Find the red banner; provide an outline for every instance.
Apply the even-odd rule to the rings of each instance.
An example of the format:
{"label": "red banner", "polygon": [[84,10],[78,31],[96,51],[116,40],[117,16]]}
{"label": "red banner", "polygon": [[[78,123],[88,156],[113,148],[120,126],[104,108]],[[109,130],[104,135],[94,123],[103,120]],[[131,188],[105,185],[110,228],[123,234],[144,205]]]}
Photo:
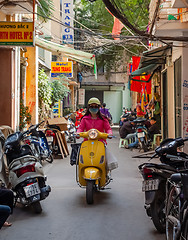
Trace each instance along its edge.
{"label": "red banner", "polygon": [[[133,91],[141,93],[143,91],[141,90],[145,88],[146,85],[146,90],[147,94],[151,94],[151,81],[149,82],[144,83],[146,82],[133,81],[132,79],[131,83],[130,90]],[[132,72],[133,72],[138,69],[138,68],[140,61],[140,57],[134,56],[132,56]],[[150,73],[149,75],[143,76],[135,76],[134,79],[137,80],[148,81],[150,77]]]}

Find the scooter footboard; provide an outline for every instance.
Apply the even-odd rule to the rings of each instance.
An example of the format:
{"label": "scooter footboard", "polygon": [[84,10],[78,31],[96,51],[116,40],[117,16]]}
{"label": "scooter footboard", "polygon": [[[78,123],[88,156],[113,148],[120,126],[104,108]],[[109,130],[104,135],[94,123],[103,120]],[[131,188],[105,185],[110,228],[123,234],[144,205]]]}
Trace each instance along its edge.
{"label": "scooter footboard", "polygon": [[93,167],[89,167],[84,169],[84,173],[83,178],[87,180],[96,180],[100,178],[100,170],[97,168]]}

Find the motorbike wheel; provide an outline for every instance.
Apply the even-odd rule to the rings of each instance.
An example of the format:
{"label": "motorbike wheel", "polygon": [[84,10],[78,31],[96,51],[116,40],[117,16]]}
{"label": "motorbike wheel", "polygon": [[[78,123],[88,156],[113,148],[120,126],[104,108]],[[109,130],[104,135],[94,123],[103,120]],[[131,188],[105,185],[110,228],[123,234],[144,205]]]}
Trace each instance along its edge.
{"label": "motorbike wheel", "polygon": [[89,180],[87,181],[86,190],[86,198],[87,204],[93,204],[93,200],[94,188],[94,181]]}
{"label": "motorbike wheel", "polygon": [[49,163],[52,163],[53,161],[53,155],[51,153],[48,158],[44,159]]}
{"label": "motorbike wheel", "polygon": [[31,206],[35,213],[40,214],[42,211],[41,203],[38,201],[39,202],[35,202],[31,204]]}
{"label": "motorbike wheel", "polygon": [[[166,238],[167,240],[171,240],[176,239],[177,235],[177,223],[176,225],[173,221],[177,219],[177,221],[179,221],[179,217],[181,206],[181,202],[179,196],[178,198],[179,193],[176,187],[173,186],[169,191],[167,202],[166,211]],[[188,238],[184,238],[187,239],[188,239]],[[187,236],[187,233],[186,234]]]}
{"label": "motorbike wheel", "polygon": [[161,233],[165,233],[165,210],[165,193],[163,191],[159,190],[158,191],[156,194],[155,199],[152,203],[151,206],[151,217],[155,227],[157,230],[157,231]]}
{"label": "motorbike wheel", "polygon": [[141,149],[145,150],[143,151],[145,152],[149,151],[148,150],[147,144],[145,142],[144,140],[144,142],[140,142],[140,145]]}
{"label": "motorbike wheel", "polygon": [[184,227],[182,239],[184,239],[188,240],[188,218],[185,223],[185,226]]}

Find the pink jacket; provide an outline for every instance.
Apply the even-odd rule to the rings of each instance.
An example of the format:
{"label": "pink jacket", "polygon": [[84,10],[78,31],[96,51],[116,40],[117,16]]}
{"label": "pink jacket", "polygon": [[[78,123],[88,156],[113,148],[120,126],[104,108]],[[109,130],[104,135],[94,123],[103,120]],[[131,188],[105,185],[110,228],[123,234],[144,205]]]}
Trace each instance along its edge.
{"label": "pink jacket", "polygon": [[84,116],[81,121],[80,125],[77,131],[77,133],[78,133],[82,132],[87,131],[94,128],[95,129],[99,130],[98,131],[107,133],[112,135],[112,131],[109,123],[107,119],[105,118],[103,118],[103,120],[98,117],[96,118],[98,119],[93,119],[92,120],[91,115],[87,115],[89,116]]}

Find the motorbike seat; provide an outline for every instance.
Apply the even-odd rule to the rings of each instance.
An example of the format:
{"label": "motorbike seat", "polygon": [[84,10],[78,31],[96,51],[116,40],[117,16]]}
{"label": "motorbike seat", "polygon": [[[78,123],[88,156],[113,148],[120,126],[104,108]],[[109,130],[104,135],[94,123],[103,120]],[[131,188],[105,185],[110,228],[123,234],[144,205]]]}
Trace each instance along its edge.
{"label": "motorbike seat", "polygon": [[27,155],[33,155],[32,151],[30,146],[26,144],[26,145],[21,146],[21,148],[20,152],[12,153],[12,152],[8,155],[7,153],[8,158],[7,156],[7,161],[8,165],[12,163],[11,162],[15,159],[22,157],[25,157]]}
{"label": "motorbike seat", "polygon": [[20,166],[20,164],[22,165],[27,162],[38,162],[38,159],[34,156],[29,155],[25,155],[25,156],[20,157],[13,159],[13,160],[9,165],[9,169],[13,169],[18,167],[16,166]]}
{"label": "motorbike seat", "polygon": [[146,121],[146,119],[144,118],[138,118],[132,121],[135,123],[145,123]]}

